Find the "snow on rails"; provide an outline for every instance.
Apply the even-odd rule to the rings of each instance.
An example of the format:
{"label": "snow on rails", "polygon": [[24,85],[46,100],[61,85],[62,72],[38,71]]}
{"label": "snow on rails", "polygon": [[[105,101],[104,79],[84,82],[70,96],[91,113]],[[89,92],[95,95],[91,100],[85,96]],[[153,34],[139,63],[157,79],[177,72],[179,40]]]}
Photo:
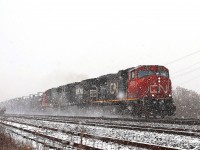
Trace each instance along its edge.
{"label": "snow on rails", "polygon": [[[200,149],[200,126],[193,125],[165,124],[151,122],[143,122],[142,124],[138,122],[128,121],[122,121],[120,122],[109,120],[92,119],[67,117],[37,116],[7,116],[1,122],[2,125],[7,127],[8,129],[18,133],[18,134],[26,132],[34,132],[38,136],[45,135],[41,138],[46,138],[51,141],[46,143],[51,144],[54,140],[54,144],[49,146],[56,146],[60,148],[67,145],[63,145],[62,142],[67,143],[72,147],[77,148],[73,143],[79,144],[85,146],[86,150],[86,146],[93,147],[90,149],[107,149],[111,148],[116,149],[133,149],[137,147],[147,149]],[[19,132],[17,131],[22,130]]]}

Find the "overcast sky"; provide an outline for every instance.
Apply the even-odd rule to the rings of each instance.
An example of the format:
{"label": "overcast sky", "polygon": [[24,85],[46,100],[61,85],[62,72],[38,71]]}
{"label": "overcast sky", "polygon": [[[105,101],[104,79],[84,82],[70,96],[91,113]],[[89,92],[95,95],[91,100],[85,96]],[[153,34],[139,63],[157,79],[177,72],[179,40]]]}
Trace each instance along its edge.
{"label": "overcast sky", "polygon": [[47,89],[68,83],[106,74],[118,72],[118,70],[140,65],[164,65],[169,68],[171,76],[173,87],[181,86],[195,91],[200,93],[200,1],[184,0],[168,0],[164,1],[160,0],[155,1],[143,0],[131,1],[103,0],[95,1],[73,0],[0,0],[0,101],[32,94],[43,91]]}

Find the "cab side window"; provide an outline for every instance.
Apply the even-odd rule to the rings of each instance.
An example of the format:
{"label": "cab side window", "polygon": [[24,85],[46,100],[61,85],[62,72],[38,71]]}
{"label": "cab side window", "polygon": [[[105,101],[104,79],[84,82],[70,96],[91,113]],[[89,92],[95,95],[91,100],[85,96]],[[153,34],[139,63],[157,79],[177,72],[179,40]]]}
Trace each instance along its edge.
{"label": "cab side window", "polygon": [[133,71],[135,70],[131,71],[127,74],[129,74],[128,77],[129,75],[129,80],[135,79],[136,75],[135,77],[135,71]]}
{"label": "cab side window", "polygon": [[135,72],[133,70],[131,73],[131,79],[134,79],[135,77]]}
{"label": "cab side window", "polygon": [[131,73],[130,71],[128,76],[129,80],[131,80]]}

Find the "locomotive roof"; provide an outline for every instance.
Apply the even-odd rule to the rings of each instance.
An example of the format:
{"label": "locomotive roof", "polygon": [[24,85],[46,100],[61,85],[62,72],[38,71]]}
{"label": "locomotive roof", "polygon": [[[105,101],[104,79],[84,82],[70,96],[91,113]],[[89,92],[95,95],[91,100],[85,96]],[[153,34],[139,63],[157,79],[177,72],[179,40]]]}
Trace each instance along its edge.
{"label": "locomotive roof", "polygon": [[97,80],[97,78],[93,78],[84,80],[80,81],[82,82],[89,82],[92,81],[90,82]]}
{"label": "locomotive roof", "polygon": [[138,66],[125,69],[125,71],[131,71],[135,69],[137,69],[141,67],[150,67],[154,66],[167,68],[165,66],[161,65],[138,65]]}
{"label": "locomotive roof", "polygon": [[99,78],[107,78],[112,77],[116,75],[118,74],[116,74],[112,73],[114,74],[109,74],[100,76]]}

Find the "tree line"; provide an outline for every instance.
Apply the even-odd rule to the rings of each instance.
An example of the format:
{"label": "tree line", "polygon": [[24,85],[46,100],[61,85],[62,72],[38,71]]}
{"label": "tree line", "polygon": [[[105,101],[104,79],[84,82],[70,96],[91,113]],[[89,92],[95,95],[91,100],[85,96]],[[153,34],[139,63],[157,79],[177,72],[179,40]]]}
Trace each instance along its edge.
{"label": "tree line", "polygon": [[196,118],[200,119],[200,94],[197,93],[197,92],[180,87],[177,87],[177,88],[173,90],[173,97],[176,107],[176,117],[181,118]]}

